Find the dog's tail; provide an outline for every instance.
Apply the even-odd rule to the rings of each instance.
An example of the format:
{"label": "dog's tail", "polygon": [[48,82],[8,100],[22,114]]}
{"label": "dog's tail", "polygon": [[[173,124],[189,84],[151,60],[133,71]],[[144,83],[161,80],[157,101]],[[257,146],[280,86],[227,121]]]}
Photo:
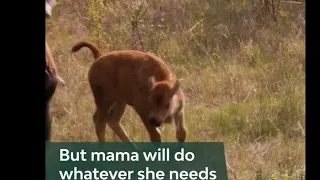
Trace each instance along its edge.
{"label": "dog's tail", "polygon": [[82,48],[85,47],[89,48],[92,52],[94,56],[95,59],[98,59],[102,54],[100,50],[99,50],[97,46],[92,43],[85,41],[81,41],[79,42],[73,46],[71,50],[73,53],[78,51]]}

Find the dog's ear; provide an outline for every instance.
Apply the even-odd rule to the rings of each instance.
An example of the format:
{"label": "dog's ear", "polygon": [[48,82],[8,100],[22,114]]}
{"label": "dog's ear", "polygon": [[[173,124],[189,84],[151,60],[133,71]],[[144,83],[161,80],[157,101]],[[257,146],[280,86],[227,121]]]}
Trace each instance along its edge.
{"label": "dog's ear", "polygon": [[179,80],[176,80],[174,85],[171,89],[170,93],[170,97],[171,97],[177,92],[180,87],[180,83]]}
{"label": "dog's ear", "polygon": [[153,87],[155,82],[155,78],[156,77],[152,76],[148,78],[148,88],[150,91]]}

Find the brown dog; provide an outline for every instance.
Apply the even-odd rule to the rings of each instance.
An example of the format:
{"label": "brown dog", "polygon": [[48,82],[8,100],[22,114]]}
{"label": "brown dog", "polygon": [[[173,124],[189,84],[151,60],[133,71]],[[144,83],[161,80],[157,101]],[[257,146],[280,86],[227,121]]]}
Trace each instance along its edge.
{"label": "brown dog", "polygon": [[157,127],[164,123],[171,123],[174,119],[176,126],[176,137],[179,142],[184,142],[186,138],[186,129],[184,125],[184,94],[180,86],[179,82],[171,71],[161,59],[151,54],[132,50],[115,51],[104,54],[93,44],[85,41],[81,41],[72,48],[72,52],[77,52],[83,47],[89,48],[93,53],[95,60],[89,71],[88,79],[94,98],[96,106],[96,111],[93,116],[97,135],[100,142],[104,142],[105,138],[106,124],[108,124],[111,128],[119,137],[124,142],[132,142],[125,132],[120,124],[120,120],[125,110],[126,105],[130,105],[137,112],[149,134],[150,138],[152,142],[161,142],[161,138],[160,133]]}

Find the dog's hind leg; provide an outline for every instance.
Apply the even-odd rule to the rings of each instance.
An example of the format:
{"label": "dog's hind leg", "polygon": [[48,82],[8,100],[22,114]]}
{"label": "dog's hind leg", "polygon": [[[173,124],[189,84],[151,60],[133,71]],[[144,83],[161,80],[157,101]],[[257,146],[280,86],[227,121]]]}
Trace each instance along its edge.
{"label": "dog's hind leg", "polygon": [[186,138],[186,134],[187,134],[184,122],[184,112],[183,110],[181,111],[176,115],[174,119],[175,119],[176,131],[176,137],[179,143],[180,142],[184,142]]}
{"label": "dog's hind leg", "polygon": [[111,116],[111,112],[112,108],[115,103],[112,99],[107,97],[104,93],[103,88],[98,86],[96,87],[91,86],[94,98],[96,105],[96,110],[93,116],[93,122],[94,120],[96,134],[99,142],[105,142],[106,140],[105,136],[106,130],[107,121],[109,120]]}
{"label": "dog's hind leg", "polygon": [[101,119],[101,109],[97,108],[97,109],[94,114],[93,117],[93,122],[94,120],[96,134],[98,138],[98,141],[101,142],[105,142],[106,125],[106,121],[103,119]]}
{"label": "dog's hind leg", "polygon": [[132,140],[131,140],[123,129],[123,128],[120,123],[120,120],[123,115],[125,111],[126,105],[126,103],[122,102],[117,102],[113,108],[111,112],[111,114],[110,118],[107,122],[110,127],[116,134],[121,140],[123,142],[132,142]]}

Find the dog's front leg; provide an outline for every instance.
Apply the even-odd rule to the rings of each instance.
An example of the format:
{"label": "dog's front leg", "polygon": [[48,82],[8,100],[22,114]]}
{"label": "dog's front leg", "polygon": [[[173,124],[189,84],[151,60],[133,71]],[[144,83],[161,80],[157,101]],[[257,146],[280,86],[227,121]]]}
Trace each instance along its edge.
{"label": "dog's front leg", "polygon": [[120,120],[124,113],[126,107],[126,103],[122,102],[118,102],[112,107],[111,108],[111,117],[107,122],[108,124],[111,128],[117,135],[121,140],[123,142],[132,142],[132,141],[128,136],[126,132],[124,130],[120,123]]}
{"label": "dog's front leg", "polygon": [[175,119],[176,131],[176,137],[179,142],[184,142],[186,138],[186,134],[187,134],[184,122],[184,111],[182,110],[179,112],[178,112],[174,119]]}
{"label": "dog's front leg", "polygon": [[149,135],[151,142],[161,142],[161,135],[159,129],[155,127],[150,124],[145,120],[143,120],[143,123]]}
{"label": "dog's front leg", "polygon": [[132,142],[132,140],[131,140],[123,129],[121,125],[117,122],[113,121],[108,121],[108,124],[111,128],[116,134],[120,139],[123,142]]}

